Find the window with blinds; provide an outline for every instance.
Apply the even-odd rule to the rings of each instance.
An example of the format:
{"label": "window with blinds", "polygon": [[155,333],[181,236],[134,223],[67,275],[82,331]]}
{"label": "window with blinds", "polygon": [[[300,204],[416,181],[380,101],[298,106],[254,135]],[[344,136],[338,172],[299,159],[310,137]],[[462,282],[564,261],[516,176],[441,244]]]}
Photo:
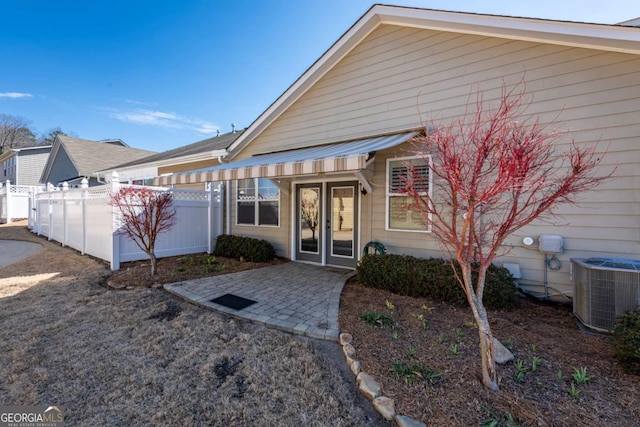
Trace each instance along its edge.
{"label": "window with blinds", "polygon": [[428,201],[431,189],[431,180],[430,157],[405,157],[387,159],[387,183],[386,230],[417,231],[429,231],[428,222],[425,218],[423,212],[416,208],[414,200],[405,194],[406,188],[412,188],[425,196],[424,201]]}

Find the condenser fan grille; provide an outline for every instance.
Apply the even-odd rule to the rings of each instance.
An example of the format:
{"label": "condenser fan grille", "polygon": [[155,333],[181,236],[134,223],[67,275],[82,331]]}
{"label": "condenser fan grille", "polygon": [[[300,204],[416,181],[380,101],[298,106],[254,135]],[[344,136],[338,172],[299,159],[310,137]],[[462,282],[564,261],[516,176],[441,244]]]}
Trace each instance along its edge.
{"label": "condenser fan grille", "polygon": [[574,290],[574,303],[573,312],[587,327],[602,331],[612,331],[616,318],[622,315],[627,311],[640,306],[640,261],[616,258],[590,258],[588,259],[571,259]]}

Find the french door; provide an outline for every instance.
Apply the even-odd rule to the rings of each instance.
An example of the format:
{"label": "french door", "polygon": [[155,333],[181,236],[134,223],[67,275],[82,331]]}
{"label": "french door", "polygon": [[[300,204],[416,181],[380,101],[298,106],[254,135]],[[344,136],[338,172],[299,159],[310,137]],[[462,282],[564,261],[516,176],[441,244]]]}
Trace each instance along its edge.
{"label": "french door", "polygon": [[296,186],[296,259],[339,266],[355,267],[357,262],[358,208],[358,182],[329,182],[324,184],[320,183],[300,184]]}

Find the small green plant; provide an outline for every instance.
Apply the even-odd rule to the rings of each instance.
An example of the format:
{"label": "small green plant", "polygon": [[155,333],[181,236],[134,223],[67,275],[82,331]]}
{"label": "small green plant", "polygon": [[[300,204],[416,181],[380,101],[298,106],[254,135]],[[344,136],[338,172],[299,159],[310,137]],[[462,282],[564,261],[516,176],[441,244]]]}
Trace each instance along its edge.
{"label": "small green plant", "polygon": [[370,325],[372,326],[379,327],[388,326],[392,324],[392,319],[389,317],[383,314],[375,312],[368,312],[360,314],[360,318]]}
{"label": "small green plant", "polygon": [[524,381],[526,373],[528,370],[528,366],[526,366],[523,360],[519,359],[513,363],[516,368],[517,372],[515,379],[516,382],[521,383]]}
{"label": "small green plant", "polygon": [[509,427],[518,427],[519,425],[515,420],[511,413],[501,414],[496,414],[488,407],[484,406],[484,408],[490,415],[490,417],[481,421],[481,427],[498,427],[502,426]]}
{"label": "small green plant", "polygon": [[572,382],[569,391],[568,391],[570,396],[574,398],[578,398],[580,396],[581,392],[580,390],[576,388],[575,383]]}
{"label": "small green plant", "polygon": [[519,359],[514,363],[514,364],[516,368],[519,373],[526,373],[528,369],[523,360]]}
{"label": "small green plant", "polygon": [[557,377],[559,381],[563,381],[564,377],[562,370],[558,370],[557,375]]}
{"label": "small green plant", "polygon": [[438,338],[439,345],[440,344],[445,344],[447,341],[447,337],[443,334],[441,333]]}
{"label": "small green plant", "polygon": [[194,261],[193,257],[182,257],[178,259],[178,262],[183,265],[191,266],[195,265],[195,261]]}
{"label": "small green plant", "polygon": [[456,328],[455,332],[456,336],[456,341],[459,345],[462,341],[462,330],[460,328]]}
{"label": "small green plant", "polygon": [[177,271],[181,273],[184,273],[189,271],[190,270],[185,267],[181,267],[183,266],[177,268]]}
{"label": "small green plant", "polygon": [[424,310],[429,311],[427,312],[432,313],[432,311],[436,308],[434,307],[430,307],[425,304],[423,304],[421,308]]}
{"label": "small green plant", "polygon": [[428,323],[423,314],[420,314],[416,316],[418,320],[421,324],[422,329],[426,330],[428,325]]}
{"label": "small green plant", "polygon": [[588,375],[587,374],[587,369],[586,367],[582,367],[580,368],[574,368],[574,372],[572,375],[573,378],[578,385],[584,384],[590,381],[593,377]]}
{"label": "small green plant", "polygon": [[399,362],[391,362],[391,366],[390,370],[395,375],[396,379],[402,378],[406,384],[410,385],[420,380],[426,380],[433,383],[444,374],[440,372],[433,371],[419,363],[410,364],[402,361]]}
{"label": "small green plant", "polygon": [[394,340],[398,340],[399,338],[399,333],[396,331],[394,331],[392,335],[392,339]]}
{"label": "small green plant", "polygon": [[416,352],[415,349],[416,348],[410,347],[407,350],[407,356],[412,357],[414,356]]}
{"label": "small green plant", "polygon": [[387,299],[386,301],[385,299],[385,304],[387,308],[387,309],[391,310],[395,309],[395,305],[390,301]]}
{"label": "small green plant", "polygon": [[507,338],[504,343],[505,347],[509,348],[507,349],[512,349],[513,344],[513,340],[511,338]]}
{"label": "small green plant", "polygon": [[458,355],[460,354],[460,350],[457,343],[452,343],[450,346],[450,350],[452,354],[457,356]]}
{"label": "small green plant", "polygon": [[530,347],[531,352],[535,353],[537,350],[537,346],[535,344],[531,344]]}
{"label": "small green plant", "polygon": [[533,357],[531,364],[531,371],[535,373],[541,364],[542,360],[538,357]]}
{"label": "small green plant", "polygon": [[217,263],[217,258],[214,256],[209,256],[202,258],[201,262],[209,266],[213,265]]}

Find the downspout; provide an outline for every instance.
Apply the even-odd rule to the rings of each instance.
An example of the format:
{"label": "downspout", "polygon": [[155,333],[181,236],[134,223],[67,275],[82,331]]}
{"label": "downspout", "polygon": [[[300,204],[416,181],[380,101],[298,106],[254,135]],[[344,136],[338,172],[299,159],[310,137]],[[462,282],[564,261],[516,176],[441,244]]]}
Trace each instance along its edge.
{"label": "downspout", "polygon": [[225,181],[224,185],[225,189],[225,203],[226,229],[225,234],[230,235],[231,233],[231,181]]}
{"label": "downspout", "polygon": [[[230,235],[231,233],[231,181],[228,180],[223,183],[224,188],[225,200],[225,215],[226,219],[225,224],[225,234]],[[228,162],[225,158],[228,154],[227,152],[226,154],[218,156],[217,159],[220,165]]]}

